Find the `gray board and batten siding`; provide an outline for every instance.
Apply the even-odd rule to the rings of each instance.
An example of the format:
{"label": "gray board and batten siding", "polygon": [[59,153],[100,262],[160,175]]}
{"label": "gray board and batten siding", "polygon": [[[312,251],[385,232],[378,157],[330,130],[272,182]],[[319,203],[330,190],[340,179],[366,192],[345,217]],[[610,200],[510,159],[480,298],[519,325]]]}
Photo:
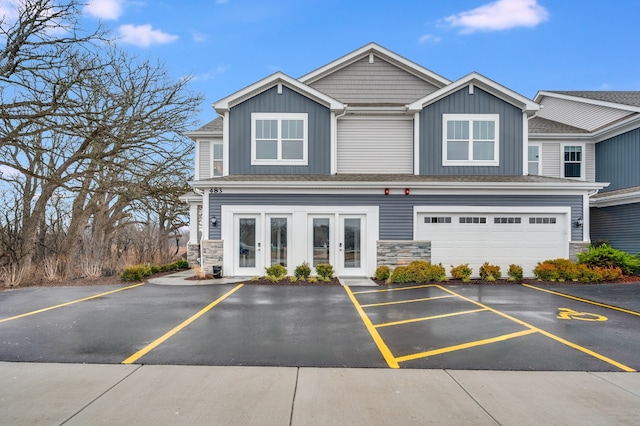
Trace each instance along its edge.
{"label": "gray board and batten siding", "polygon": [[[331,174],[331,119],[330,110],[326,107],[284,86],[281,94],[277,94],[277,86],[269,89],[231,108],[229,114],[229,171],[230,175],[248,174]],[[251,165],[251,114],[256,112],[273,113],[308,113],[308,166],[281,166]]]}
{"label": "gray board and batten siding", "polygon": [[423,97],[439,89],[440,88],[376,56],[371,64],[368,55],[363,58],[308,85],[344,103],[351,105],[372,105],[389,104],[405,105]]}
{"label": "gray board and batten siding", "polygon": [[[523,125],[522,110],[476,87],[473,94],[469,94],[469,88],[465,87],[448,96],[425,107],[420,113],[420,175],[522,175],[522,161],[513,160],[523,158]],[[499,114],[499,166],[442,166],[443,152],[443,114]]]}
{"label": "gray board and batten siding", "polygon": [[639,128],[600,142],[596,144],[596,182],[610,182],[609,186],[602,189],[600,192],[604,192],[632,187],[640,186],[640,128]]}
{"label": "gray board and batten siding", "polygon": [[[505,196],[477,195],[449,196],[445,195],[413,195],[409,196],[401,195],[328,195],[290,194],[283,195],[273,194],[210,194],[210,215],[215,215],[220,222],[222,205],[273,206],[295,205],[300,206],[379,206],[379,240],[413,240],[413,206],[499,206],[510,207],[521,206],[552,207],[571,207],[571,223],[575,223],[582,215],[582,196],[542,196],[511,195]],[[221,222],[215,227],[209,227],[209,239],[216,240],[221,238]],[[571,227],[571,240],[576,241],[582,241],[582,228]]]}
{"label": "gray board and batten siding", "polygon": [[594,242],[606,242],[615,248],[633,254],[640,254],[640,203],[629,204],[599,208],[591,208],[590,213],[591,227],[590,225],[591,240]]}

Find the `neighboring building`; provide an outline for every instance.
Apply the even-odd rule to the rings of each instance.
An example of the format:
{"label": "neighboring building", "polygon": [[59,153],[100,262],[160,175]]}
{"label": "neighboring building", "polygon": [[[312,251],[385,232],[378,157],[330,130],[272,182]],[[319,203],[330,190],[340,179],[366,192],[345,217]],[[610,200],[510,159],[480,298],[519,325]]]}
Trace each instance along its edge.
{"label": "neighboring building", "polygon": [[[539,104],[475,72],[452,82],[384,48],[372,43],[295,80],[279,71],[213,104],[220,117],[189,135],[196,143],[194,192],[184,197],[191,207],[190,261],[199,257],[206,271],[217,264],[227,276],[263,276],[265,267],[282,262],[292,274],[296,266],[307,260],[312,267],[319,263],[332,263],[338,276],[372,276],[377,266],[404,264],[415,259],[426,259],[447,267],[468,262],[477,276],[480,264],[488,261],[506,270],[511,263],[522,265],[527,276],[539,260],[572,256],[589,243],[589,197],[605,186],[595,181],[593,164],[577,151],[565,149],[551,139],[529,140],[530,122],[571,131],[575,128],[532,116],[539,112]],[[529,158],[533,146],[540,150],[542,161]],[[584,142],[587,154],[593,144]]]}
{"label": "neighboring building", "polygon": [[535,164],[535,154],[539,155],[537,162],[539,173],[546,176],[569,177],[591,182],[607,182],[611,184],[599,192],[590,194],[590,226],[592,242],[606,241],[616,248],[635,254],[640,251],[640,91],[540,91],[534,99],[543,107],[529,123],[530,158]]}

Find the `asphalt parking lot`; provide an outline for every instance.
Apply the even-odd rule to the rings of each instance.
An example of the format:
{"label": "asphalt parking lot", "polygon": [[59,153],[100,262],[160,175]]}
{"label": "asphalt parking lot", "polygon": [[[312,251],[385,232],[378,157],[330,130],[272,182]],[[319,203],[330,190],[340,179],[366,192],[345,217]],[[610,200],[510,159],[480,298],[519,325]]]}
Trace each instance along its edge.
{"label": "asphalt parking lot", "polygon": [[236,284],[201,286],[164,286],[149,284],[120,287],[27,288],[0,293],[0,361],[109,364],[324,367],[347,367],[543,371],[635,371],[640,369],[640,284],[540,286],[533,285],[457,286],[427,285],[403,287],[333,287],[259,286]]}

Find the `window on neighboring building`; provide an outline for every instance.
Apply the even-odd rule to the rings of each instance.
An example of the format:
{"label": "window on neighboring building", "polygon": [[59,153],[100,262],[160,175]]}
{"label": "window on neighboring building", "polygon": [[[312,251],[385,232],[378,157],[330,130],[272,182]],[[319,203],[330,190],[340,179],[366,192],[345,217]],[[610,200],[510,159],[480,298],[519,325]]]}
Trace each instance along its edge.
{"label": "window on neighboring building", "polygon": [[540,175],[540,145],[528,145],[528,175]]}
{"label": "window on neighboring building", "polygon": [[292,114],[280,113],[253,113],[252,118],[252,164],[260,164],[271,165],[283,164],[306,165],[308,140],[307,131],[307,113]]}
{"label": "window on neighboring building", "polygon": [[213,148],[212,152],[213,158],[213,176],[216,177],[223,176],[223,145],[220,141],[220,143],[213,143]]}
{"label": "window on neighboring building", "polygon": [[443,114],[443,165],[448,166],[482,165],[487,166],[499,166],[499,116],[495,114],[467,115],[452,114]]}
{"label": "window on neighboring building", "polygon": [[563,170],[564,174],[563,177],[568,178],[582,178],[583,166],[582,167],[583,157],[583,147],[578,145],[579,146],[569,145],[565,145],[563,155]]}

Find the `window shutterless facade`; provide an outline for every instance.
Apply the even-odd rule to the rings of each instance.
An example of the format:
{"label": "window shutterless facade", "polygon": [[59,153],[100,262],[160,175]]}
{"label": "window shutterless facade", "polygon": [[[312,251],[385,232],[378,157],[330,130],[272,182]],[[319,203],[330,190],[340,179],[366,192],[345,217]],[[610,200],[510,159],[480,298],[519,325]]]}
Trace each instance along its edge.
{"label": "window shutterless facade", "polygon": [[443,114],[443,166],[499,166],[499,114],[481,114],[477,115],[457,114]]}
{"label": "window shutterless facade", "polygon": [[584,165],[583,158],[584,146],[580,145],[563,145],[563,165],[562,170],[563,174],[562,177],[569,178],[584,179]]}
{"label": "window shutterless facade", "polygon": [[308,165],[307,155],[308,149],[308,117],[306,113],[252,113],[252,132],[251,137],[252,165]]}

